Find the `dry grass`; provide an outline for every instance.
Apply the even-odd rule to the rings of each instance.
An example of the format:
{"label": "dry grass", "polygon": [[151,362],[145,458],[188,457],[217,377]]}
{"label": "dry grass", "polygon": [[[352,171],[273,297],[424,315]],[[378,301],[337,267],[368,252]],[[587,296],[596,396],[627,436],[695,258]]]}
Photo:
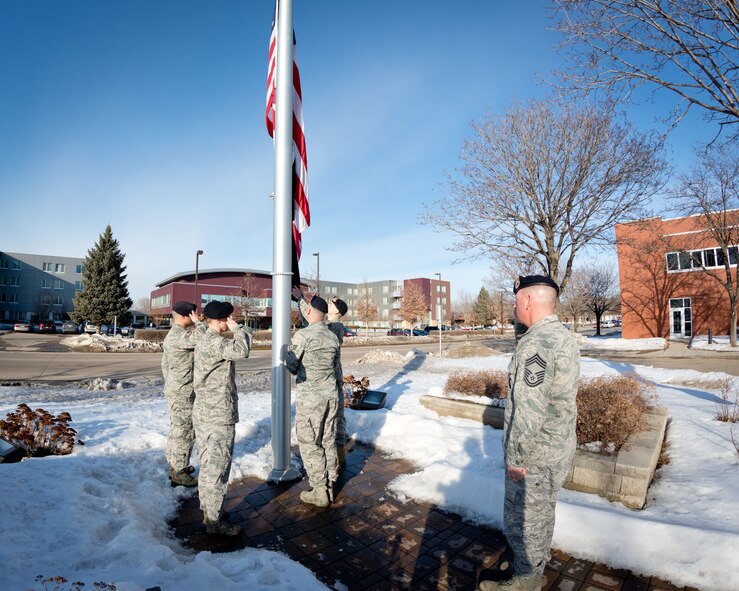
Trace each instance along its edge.
{"label": "dry grass", "polygon": [[594,442],[611,443],[615,445],[616,451],[634,434],[643,430],[646,426],[644,416],[653,394],[653,385],[633,375],[622,375],[609,377],[581,378],[577,398],[578,413],[577,422],[577,441],[579,445]]}
{"label": "dry grass", "polygon": [[485,396],[489,398],[495,398],[502,399],[507,397],[508,393],[508,377],[507,372],[498,370],[484,370],[475,372],[465,371],[454,372],[450,375],[444,388],[444,393],[456,392],[472,396]]}
{"label": "dry grass", "polygon": [[[602,377],[581,379],[577,397],[578,415],[577,424],[577,441],[579,445],[589,443],[600,442],[605,448],[610,444],[616,451],[627,441],[629,437],[645,428],[644,414],[653,395],[653,386],[636,376],[628,376]],[[444,393],[456,392],[472,396],[484,396],[490,398],[505,399],[508,395],[508,376],[506,371],[483,370],[474,372],[466,371],[455,372],[450,375],[444,388]]]}
{"label": "dry grass", "polygon": [[43,409],[32,410],[25,404],[19,404],[16,411],[7,415],[5,420],[0,420],[0,434],[7,441],[24,450],[28,456],[66,455],[72,453],[77,432],[68,425],[72,420],[69,413],[64,412],[55,417]]}

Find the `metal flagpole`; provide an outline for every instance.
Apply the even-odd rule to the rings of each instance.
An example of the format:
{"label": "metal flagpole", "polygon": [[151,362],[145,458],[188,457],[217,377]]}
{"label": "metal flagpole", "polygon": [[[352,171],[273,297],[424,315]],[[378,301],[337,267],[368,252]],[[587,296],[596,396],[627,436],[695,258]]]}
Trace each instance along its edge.
{"label": "metal flagpole", "polygon": [[289,481],[300,477],[299,471],[290,465],[290,415],[291,405],[289,376],[284,363],[290,338],[290,300],[292,265],[292,160],[293,141],[292,132],[293,109],[292,104],[293,82],[293,45],[292,0],[280,0],[277,9],[277,59],[275,127],[275,184],[272,288],[273,304],[272,351],[272,438],[273,464],[269,481]]}

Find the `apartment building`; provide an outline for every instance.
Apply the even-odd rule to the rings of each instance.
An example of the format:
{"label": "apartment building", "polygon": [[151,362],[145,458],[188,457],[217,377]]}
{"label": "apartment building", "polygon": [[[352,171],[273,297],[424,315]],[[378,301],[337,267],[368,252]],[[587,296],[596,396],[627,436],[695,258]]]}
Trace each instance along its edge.
{"label": "apartment building", "polygon": [[0,320],[10,321],[23,320],[65,320],[73,309],[73,300],[76,293],[82,290],[82,273],[84,269],[84,259],[54,255],[45,255],[5,252],[0,250]]}

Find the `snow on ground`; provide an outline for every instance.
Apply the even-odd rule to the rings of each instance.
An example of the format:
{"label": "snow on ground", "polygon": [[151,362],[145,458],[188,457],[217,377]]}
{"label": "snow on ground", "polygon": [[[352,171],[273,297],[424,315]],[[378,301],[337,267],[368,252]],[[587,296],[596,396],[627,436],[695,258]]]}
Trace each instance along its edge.
{"label": "snow on ground", "polygon": [[739,349],[730,345],[730,336],[715,336],[711,338],[713,342],[709,345],[707,336],[695,336],[691,344],[691,348],[696,349],[716,351],[737,351]]}
{"label": "snow on ground", "polygon": [[620,331],[609,335],[588,337],[577,332],[575,336],[580,345],[581,351],[585,352],[589,351],[648,351],[663,350],[668,347],[668,342],[663,338],[625,339],[620,336]]}
{"label": "snow on ground", "polygon": [[[69,411],[84,446],[77,446],[73,455],[29,460],[16,464],[0,465],[0,496],[3,506],[0,534],[6,542],[0,546],[0,588],[12,591],[33,588],[35,575],[62,575],[71,580],[115,582],[121,591],[137,591],[160,584],[163,589],[325,589],[309,571],[279,553],[251,548],[228,554],[195,553],[181,547],[165,523],[176,513],[179,498],[193,493],[168,487],[164,451],[168,419],[160,383],[111,383],[70,386],[0,387],[0,417],[13,410],[20,401],[55,413]],[[739,582],[729,574],[739,572],[739,460],[729,438],[730,425],[714,421],[718,400],[712,388],[727,375],[657,369],[583,358],[582,375],[591,376],[634,371],[658,384],[659,403],[670,408],[669,447],[670,463],[664,466],[650,489],[647,508],[637,512],[592,495],[563,490],[558,506],[554,545],[572,555],[710,591],[739,591]],[[391,482],[391,491],[400,498],[426,500],[463,515],[467,519],[501,528],[503,513],[503,464],[500,431],[463,419],[439,416],[419,404],[420,396],[442,388],[450,372],[459,369],[505,369],[510,356],[449,359],[414,354],[401,363],[369,363],[345,366],[344,373],[370,377],[370,387],[388,392],[386,408],[373,412],[347,410],[348,431],[352,436],[414,463],[417,471]],[[268,476],[271,461],[269,376],[239,376],[241,422],[237,426],[232,481],[246,475]]]}
{"label": "snow on ground", "polygon": [[124,338],[120,336],[112,336],[97,334],[81,334],[81,335],[64,338],[60,341],[62,345],[75,349],[82,349],[91,351],[110,352],[161,352],[162,348],[161,344],[144,340]]}

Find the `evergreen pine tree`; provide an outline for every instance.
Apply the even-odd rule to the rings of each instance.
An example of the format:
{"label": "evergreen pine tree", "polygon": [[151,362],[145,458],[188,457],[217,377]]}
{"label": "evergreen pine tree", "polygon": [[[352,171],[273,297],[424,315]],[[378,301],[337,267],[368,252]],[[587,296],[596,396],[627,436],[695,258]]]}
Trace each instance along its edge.
{"label": "evergreen pine tree", "polygon": [[89,321],[97,324],[112,323],[116,316],[118,325],[129,324],[132,301],[129,296],[127,280],[123,263],[125,256],[120,251],[118,241],[114,238],[109,224],[94,246],[88,252],[84,262],[85,266],[83,273],[83,288],[74,298],[74,311],[70,316],[77,322]]}
{"label": "evergreen pine tree", "polygon": [[473,306],[472,313],[472,319],[475,325],[488,325],[492,323],[492,318],[490,297],[489,293],[485,287],[482,287]]}

